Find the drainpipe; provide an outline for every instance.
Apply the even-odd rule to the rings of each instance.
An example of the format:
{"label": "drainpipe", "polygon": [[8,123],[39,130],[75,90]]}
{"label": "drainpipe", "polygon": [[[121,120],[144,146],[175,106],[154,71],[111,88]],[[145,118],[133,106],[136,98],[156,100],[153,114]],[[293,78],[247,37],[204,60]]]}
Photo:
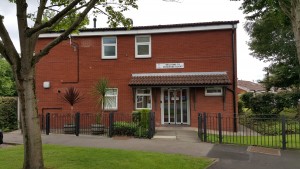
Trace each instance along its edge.
{"label": "drainpipe", "polygon": [[232,72],[233,80],[233,91],[232,89],[233,97],[233,102],[234,118],[233,122],[234,132],[237,132],[237,118],[236,101],[236,79],[237,81],[236,76],[236,62],[235,45],[235,36],[236,38],[234,24],[232,24],[232,70],[233,74]]}
{"label": "drainpipe", "polygon": [[72,46],[75,52],[76,52],[77,62],[77,76],[76,74],[77,79],[74,81],[65,81],[67,82],[63,81],[62,83],[65,84],[75,84],[79,83],[79,67],[80,69],[79,64],[79,44],[73,41],[72,40],[71,34],[69,37],[70,38],[70,42],[71,48]]}

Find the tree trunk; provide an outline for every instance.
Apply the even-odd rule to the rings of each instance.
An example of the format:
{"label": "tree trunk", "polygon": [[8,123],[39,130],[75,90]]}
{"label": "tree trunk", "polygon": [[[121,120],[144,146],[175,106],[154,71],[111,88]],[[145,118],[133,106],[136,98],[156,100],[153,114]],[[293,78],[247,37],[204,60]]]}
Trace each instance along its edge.
{"label": "tree trunk", "polygon": [[[295,38],[297,52],[298,62],[300,66],[300,2],[299,0],[295,0],[293,5],[293,3],[292,2],[291,13],[291,17],[294,19],[291,19],[293,30],[293,31]],[[299,76],[299,81],[300,79],[300,70],[298,70]]]}
{"label": "tree trunk", "polygon": [[42,147],[41,134],[39,124],[39,120],[36,107],[36,100],[34,88],[35,84],[34,79],[34,68],[29,68],[26,74],[21,70],[17,77],[17,87],[20,100],[21,114],[21,122],[23,134],[24,150],[24,156],[23,169],[44,169],[43,157],[42,152]]}

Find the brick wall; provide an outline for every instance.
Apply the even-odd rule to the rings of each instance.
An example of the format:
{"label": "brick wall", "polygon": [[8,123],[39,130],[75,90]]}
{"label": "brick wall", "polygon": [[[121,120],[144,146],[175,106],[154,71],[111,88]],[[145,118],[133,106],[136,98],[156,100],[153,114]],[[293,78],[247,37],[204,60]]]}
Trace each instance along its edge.
{"label": "brick wall", "polygon": [[[36,65],[36,90],[39,112],[41,113],[43,108],[48,108],[47,112],[53,108],[63,108],[58,110],[55,109],[56,112],[70,112],[70,107],[59,98],[67,87],[73,86],[79,89],[84,95],[85,99],[80,103],[74,107],[74,111],[87,112],[99,112],[100,109],[91,93],[92,87],[100,78],[105,77],[109,80],[110,87],[118,88],[118,108],[117,112],[122,112],[131,113],[134,108],[133,101],[133,94],[132,89],[128,85],[132,73],[154,73],[177,72],[227,72],[230,80],[233,81],[232,72],[232,53],[231,40],[232,34],[231,30],[221,30],[217,31],[209,31],[181,33],[155,34],[151,35],[152,57],[145,59],[135,59],[135,35],[127,35],[117,36],[117,59],[109,60],[105,60],[101,59],[101,37],[76,37],[71,39],[79,45],[79,50],[70,46],[70,41],[66,40],[57,46],[45,57]],[[225,107],[223,104],[223,97],[210,97],[204,96],[204,88],[196,88],[196,101],[193,101],[192,92],[190,95],[191,123],[192,127],[197,125],[197,119],[196,117],[198,112],[224,112],[229,114],[233,114],[232,93],[227,90]],[[160,88],[155,89],[156,94],[156,109],[154,106],[154,100],[152,106],[156,114],[156,122],[158,126],[161,122],[160,109]],[[184,63],[184,69],[156,69],[156,63]],[[41,50],[51,39],[44,38],[39,40],[35,51]],[[50,81],[51,89],[44,89],[42,85],[44,81]],[[77,65],[77,57],[79,57],[79,68]],[[78,74],[79,70],[79,82],[77,82]]]}

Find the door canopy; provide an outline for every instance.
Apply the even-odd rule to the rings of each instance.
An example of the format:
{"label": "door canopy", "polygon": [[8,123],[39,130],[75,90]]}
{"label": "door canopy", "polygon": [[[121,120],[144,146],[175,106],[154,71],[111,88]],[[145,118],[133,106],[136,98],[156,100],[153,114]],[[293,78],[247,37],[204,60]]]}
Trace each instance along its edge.
{"label": "door canopy", "polygon": [[186,72],[182,73],[147,73],[133,74],[129,83],[129,86],[197,86],[218,85],[230,85],[231,83],[226,72]]}

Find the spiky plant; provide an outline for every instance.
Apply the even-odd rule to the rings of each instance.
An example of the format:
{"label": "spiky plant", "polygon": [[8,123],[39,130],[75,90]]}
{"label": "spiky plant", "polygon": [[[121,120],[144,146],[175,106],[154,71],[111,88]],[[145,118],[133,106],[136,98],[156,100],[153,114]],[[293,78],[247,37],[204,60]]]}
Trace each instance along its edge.
{"label": "spiky plant", "polygon": [[105,78],[101,78],[103,79],[98,80],[94,87],[93,88],[93,94],[96,98],[97,102],[97,104],[101,106],[101,114],[100,121],[102,121],[103,113],[106,102],[105,96],[108,89],[108,80]]}
{"label": "spiky plant", "polygon": [[108,80],[104,78],[103,78],[99,80],[98,80],[95,86],[94,85],[94,90],[93,92],[94,94],[97,98],[97,102],[100,106],[101,104],[101,108],[103,111],[105,104],[105,96],[108,89]]}
{"label": "spiky plant", "polygon": [[79,90],[78,90],[74,87],[70,87],[68,88],[67,88],[65,92],[62,96],[62,100],[67,103],[71,106],[71,110],[73,110],[73,106],[78,103],[82,101],[84,97],[80,94]]}

